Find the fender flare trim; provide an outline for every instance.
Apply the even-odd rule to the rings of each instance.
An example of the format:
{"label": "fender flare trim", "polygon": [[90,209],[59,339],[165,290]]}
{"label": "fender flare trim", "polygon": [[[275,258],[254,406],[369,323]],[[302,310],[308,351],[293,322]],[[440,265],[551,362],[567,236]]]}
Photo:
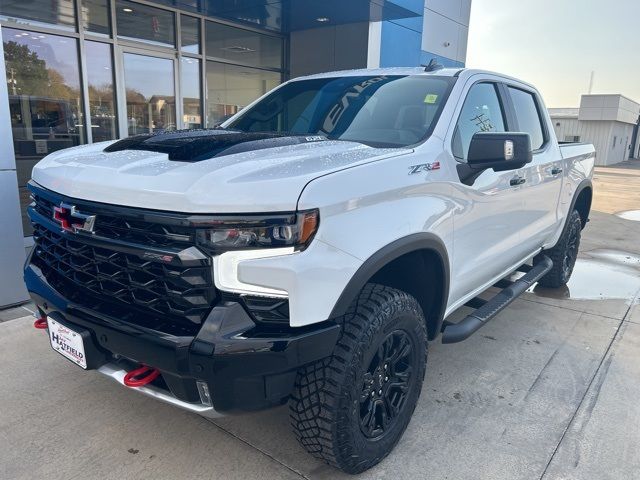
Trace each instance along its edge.
{"label": "fender flare trim", "polygon": [[[582,180],[578,185],[574,191],[570,206],[563,221],[562,227],[559,234],[556,231],[556,235],[559,235],[554,245],[548,247],[544,250],[549,250],[555,247],[564,233],[567,227],[569,217],[571,213],[575,208],[575,206],[580,195],[585,189],[589,188],[593,193],[593,188],[592,181],[588,178]],[[582,228],[584,230],[588,221],[588,213]]]}
{"label": "fender flare trim", "polygon": [[449,294],[450,270],[449,257],[444,242],[433,233],[421,232],[401,238],[383,247],[367,259],[356,272],[342,292],[331,313],[330,318],[336,318],[346,314],[349,307],[359,294],[369,279],[384,267],[401,256],[418,250],[430,250],[435,252],[439,257],[443,274],[442,296],[440,310],[437,317],[439,331],[446,309]]}
{"label": "fender flare trim", "polygon": [[[580,195],[585,189],[589,188],[593,194],[593,185],[592,180],[587,178],[581,181],[576,188],[575,192],[574,192],[571,204],[569,210],[568,209],[569,215],[575,208],[575,206]],[[591,209],[591,204],[584,223],[583,228],[584,229],[588,220]]]}

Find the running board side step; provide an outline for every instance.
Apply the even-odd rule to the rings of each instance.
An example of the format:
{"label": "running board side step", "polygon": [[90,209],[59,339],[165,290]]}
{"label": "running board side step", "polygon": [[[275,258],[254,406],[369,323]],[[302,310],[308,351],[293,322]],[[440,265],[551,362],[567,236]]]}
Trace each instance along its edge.
{"label": "running board side step", "polygon": [[487,301],[477,297],[469,301],[466,305],[477,309],[461,321],[455,324],[445,323],[442,335],[442,344],[458,343],[468,338],[504,309],[554,267],[552,260],[546,256],[540,256],[536,264],[529,268],[525,268],[526,272],[524,276],[506,286],[502,291]]}

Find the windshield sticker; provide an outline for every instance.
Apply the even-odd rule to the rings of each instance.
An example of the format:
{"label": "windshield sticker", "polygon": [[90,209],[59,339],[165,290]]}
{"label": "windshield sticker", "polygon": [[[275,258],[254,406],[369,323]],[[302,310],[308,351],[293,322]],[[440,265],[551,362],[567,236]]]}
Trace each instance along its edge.
{"label": "windshield sticker", "polygon": [[369,86],[374,85],[387,79],[386,75],[369,79],[359,84],[354,85],[331,110],[327,116],[323,125],[322,131],[325,133],[330,134],[334,131],[343,115],[353,101],[357,99]]}
{"label": "windshield sticker", "polygon": [[429,104],[434,104],[437,102],[438,96],[437,94],[429,94],[425,96],[424,103]]}

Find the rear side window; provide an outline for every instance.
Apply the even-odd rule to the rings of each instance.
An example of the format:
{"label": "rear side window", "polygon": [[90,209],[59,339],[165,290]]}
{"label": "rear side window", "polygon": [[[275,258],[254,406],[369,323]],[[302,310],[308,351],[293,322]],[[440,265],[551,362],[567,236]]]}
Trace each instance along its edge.
{"label": "rear side window", "polygon": [[509,91],[514,107],[516,118],[518,123],[519,131],[529,133],[531,140],[532,150],[539,150],[545,143],[545,137],[537,102],[534,95],[528,92],[512,87],[508,87]]}
{"label": "rear side window", "polygon": [[462,109],[453,137],[452,149],[454,156],[460,160],[467,161],[468,153],[473,135],[479,132],[505,132],[504,114],[495,85],[491,83],[481,83],[475,85],[470,89]]}

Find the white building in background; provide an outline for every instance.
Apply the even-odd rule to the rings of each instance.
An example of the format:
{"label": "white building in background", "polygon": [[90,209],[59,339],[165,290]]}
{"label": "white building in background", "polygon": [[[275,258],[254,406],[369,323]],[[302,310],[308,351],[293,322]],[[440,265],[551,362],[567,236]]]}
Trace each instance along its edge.
{"label": "white building in background", "polygon": [[596,164],[602,166],[615,164],[633,158],[640,158],[640,141],[638,129],[640,122],[640,104],[619,94],[599,95],[583,95],[581,101],[580,108],[551,108],[549,111],[558,140],[562,142],[585,142],[594,144],[596,151]]}

